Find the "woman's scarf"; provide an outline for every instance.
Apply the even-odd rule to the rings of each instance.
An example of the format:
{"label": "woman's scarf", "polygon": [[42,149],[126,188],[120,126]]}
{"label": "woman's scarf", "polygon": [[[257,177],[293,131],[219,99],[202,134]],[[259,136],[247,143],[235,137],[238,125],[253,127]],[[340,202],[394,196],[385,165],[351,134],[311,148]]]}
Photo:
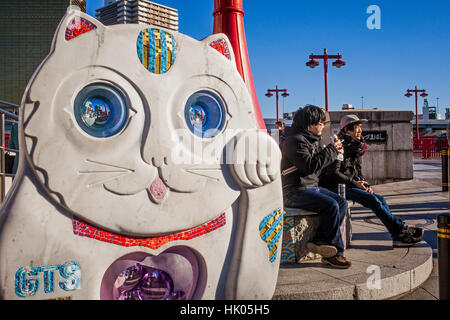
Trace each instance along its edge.
{"label": "woman's scarf", "polygon": [[365,153],[367,149],[367,145],[362,136],[361,139],[357,139],[346,133],[345,131],[341,130],[342,131],[338,134],[339,138],[342,142],[344,149],[344,156],[347,157],[358,158],[362,157]]}

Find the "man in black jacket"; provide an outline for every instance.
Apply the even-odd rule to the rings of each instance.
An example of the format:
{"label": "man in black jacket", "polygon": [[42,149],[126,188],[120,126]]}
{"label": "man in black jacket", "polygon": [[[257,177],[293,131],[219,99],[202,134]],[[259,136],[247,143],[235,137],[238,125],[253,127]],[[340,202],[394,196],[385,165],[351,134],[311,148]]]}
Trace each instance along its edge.
{"label": "man in black jacket", "polygon": [[324,188],[317,187],[321,170],[333,163],[337,158],[341,148],[340,141],[330,144],[321,150],[319,148],[319,142],[326,120],[325,112],[319,107],[308,105],[297,111],[294,117],[292,127],[288,130],[286,139],[283,147],[281,164],[284,202],[285,206],[303,209],[319,213],[320,222],[315,242],[308,243],[307,248],[311,251],[323,256],[322,262],[337,268],[349,268],[352,264],[344,258],[344,246],[340,227],[347,211],[347,203],[344,198]]}
{"label": "man in black jacket", "polygon": [[424,233],[424,229],[411,226],[406,226],[404,222],[398,217],[392,214],[388,205],[383,196],[374,193],[372,189],[362,175],[361,164],[361,159],[366,150],[366,144],[362,136],[362,124],[368,120],[360,119],[355,115],[346,115],[341,120],[341,130],[338,136],[342,141],[344,149],[344,161],[337,160],[325,170],[320,178],[320,185],[333,191],[337,190],[339,184],[346,184],[346,196],[347,200],[351,200],[371,209],[386,227],[393,239],[393,247],[408,247],[413,246],[420,242]]}

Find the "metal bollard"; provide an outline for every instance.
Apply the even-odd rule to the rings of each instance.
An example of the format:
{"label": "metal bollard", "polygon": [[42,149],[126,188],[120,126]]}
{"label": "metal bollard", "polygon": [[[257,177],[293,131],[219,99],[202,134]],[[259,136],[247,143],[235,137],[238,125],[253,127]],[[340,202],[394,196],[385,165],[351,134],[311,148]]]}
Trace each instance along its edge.
{"label": "metal bollard", "polygon": [[[350,241],[348,240],[349,236],[349,232],[351,236],[351,230],[349,230],[348,226],[350,222],[349,220],[348,222],[349,217],[348,216],[348,212],[347,212],[340,227],[341,229],[342,238],[344,245],[344,249],[347,249],[348,246]],[[346,185],[344,184],[338,184],[338,194],[345,199],[346,195]]]}
{"label": "metal bollard", "polygon": [[445,192],[449,191],[449,152],[448,148],[445,148],[443,149],[442,150],[442,191]]}
{"label": "metal bollard", "polygon": [[440,300],[450,300],[450,214],[441,214],[438,217],[437,225],[438,223],[438,263],[439,285],[439,294]]}
{"label": "metal bollard", "polygon": [[338,184],[338,194],[344,198],[346,198],[346,185],[344,184]]}

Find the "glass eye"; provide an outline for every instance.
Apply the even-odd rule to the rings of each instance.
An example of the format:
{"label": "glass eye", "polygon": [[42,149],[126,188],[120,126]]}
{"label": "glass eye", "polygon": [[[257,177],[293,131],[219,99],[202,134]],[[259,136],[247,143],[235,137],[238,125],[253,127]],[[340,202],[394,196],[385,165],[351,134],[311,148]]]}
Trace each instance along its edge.
{"label": "glass eye", "polygon": [[128,109],[123,94],[116,88],[110,85],[102,83],[95,83],[87,86],[80,91],[75,99],[74,110],[74,114],[78,124],[85,132],[94,137],[109,137],[118,133],[125,125],[128,115]]}
{"label": "glass eye", "polygon": [[217,135],[223,128],[225,120],[225,111],[224,104],[218,95],[209,91],[200,91],[193,94],[187,101],[185,109],[185,116],[188,127],[196,136],[203,138],[211,138]]}
{"label": "glass eye", "polygon": [[202,128],[205,124],[206,117],[206,113],[203,107],[196,105],[194,105],[190,107],[189,114],[189,119],[192,126],[198,128]]}
{"label": "glass eye", "polygon": [[107,101],[101,97],[91,97],[93,98],[88,98],[82,107],[81,112],[81,117],[85,124],[90,127],[99,126],[103,125],[108,121],[110,114],[110,108]]}

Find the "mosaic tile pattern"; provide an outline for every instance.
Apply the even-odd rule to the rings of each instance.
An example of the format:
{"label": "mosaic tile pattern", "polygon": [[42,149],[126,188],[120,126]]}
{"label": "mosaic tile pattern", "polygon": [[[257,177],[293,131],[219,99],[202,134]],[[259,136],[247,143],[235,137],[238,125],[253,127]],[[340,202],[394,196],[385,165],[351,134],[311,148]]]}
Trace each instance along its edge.
{"label": "mosaic tile pattern", "polygon": [[66,29],[65,36],[65,40],[69,41],[77,37],[82,34],[86,33],[97,28],[94,24],[87,20],[83,18],[79,17],[74,17],[68,25]]}
{"label": "mosaic tile pattern", "polygon": [[231,60],[231,55],[228,46],[227,42],[223,39],[220,39],[210,43],[210,46],[219,52],[223,55],[229,60]]}
{"label": "mosaic tile pattern", "polygon": [[73,231],[75,235],[86,237],[113,244],[125,247],[130,247],[137,246],[150,248],[155,250],[172,241],[181,240],[190,240],[201,236],[216,230],[226,225],[226,217],[224,212],[217,218],[198,227],[182,232],[166,236],[149,238],[133,238],[112,233],[97,228],[77,219],[73,218]]}
{"label": "mosaic tile pattern", "polygon": [[176,56],[176,42],[174,36],[164,30],[151,28],[141,31],[137,40],[137,51],[139,59],[146,69],[155,74],[163,74],[167,72],[175,62]]}
{"label": "mosaic tile pattern", "polygon": [[[66,291],[70,291],[79,290],[81,283],[81,267],[76,261],[69,261],[63,264],[47,265],[38,267],[28,266],[19,268],[15,275],[15,291],[16,295],[22,298],[25,298],[36,295],[36,293],[44,291],[46,294],[54,292],[57,287]],[[59,274],[59,278],[65,281],[57,281],[55,274]],[[43,287],[41,281],[43,277]],[[56,287],[55,283],[59,284]]]}
{"label": "mosaic tile pattern", "polygon": [[262,220],[259,227],[261,239],[267,244],[269,251],[269,260],[272,264],[276,259],[277,252],[278,246],[278,242],[283,232],[283,219],[284,213],[281,208],[275,210],[269,215]]}
{"label": "mosaic tile pattern", "polygon": [[295,250],[294,226],[294,217],[284,217],[283,234],[282,248],[281,259],[281,264],[289,264],[296,263]]}

